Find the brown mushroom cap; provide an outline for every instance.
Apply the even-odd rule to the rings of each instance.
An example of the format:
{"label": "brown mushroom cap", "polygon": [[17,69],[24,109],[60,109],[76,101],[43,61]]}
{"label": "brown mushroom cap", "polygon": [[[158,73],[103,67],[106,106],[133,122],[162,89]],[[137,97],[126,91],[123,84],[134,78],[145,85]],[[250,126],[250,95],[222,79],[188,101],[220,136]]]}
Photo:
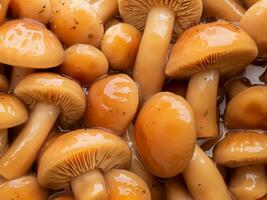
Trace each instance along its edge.
{"label": "brown mushroom cap", "polygon": [[33,73],[24,78],[17,86],[14,92],[24,103],[32,108],[38,102],[44,101],[51,103],[60,107],[61,109],[60,122],[63,126],[67,126],[72,124],[77,121],[81,118],[85,109],[85,96],[82,89],[79,84],[69,79],[53,73]]}
{"label": "brown mushroom cap", "polygon": [[244,90],[231,99],[227,106],[225,114],[225,124],[230,128],[256,129],[267,129],[267,125],[266,121],[267,115],[267,101],[266,103],[267,95],[267,86],[255,86]]}
{"label": "brown mushroom cap", "polygon": [[21,124],[27,121],[28,117],[28,113],[25,107],[15,96],[5,94],[1,94],[3,95],[0,95],[0,129],[7,129]]}
{"label": "brown mushroom cap", "polygon": [[3,200],[31,200],[29,199],[36,200],[47,200],[47,192],[42,188],[40,186],[35,176],[25,176],[20,178],[12,180],[7,181],[0,185],[0,199]]}
{"label": "brown mushroom cap", "polygon": [[143,31],[146,23],[147,16],[150,10],[156,7],[166,7],[175,12],[176,19],[175,20],[173,37],[176,38],[185,30],[195,25],[199,22],[202,12],[202,0],[192,0],[188,1],[180,0],[165,1],[157,0],[142,0],[137,1],[131,0],[119,0],[119,8],[120,14],[125,22],[134,25],[139,31]]}
{"label": "brown mushroom cap", "polygon": [[38,178],[39,182],[43,187],[53,189],[61,189],[68,186],[70,179],[83,174],[94,169],[99,169],[105,172],[114,168],[128,168],[131,161],[131,151],[125,142],[119,137],[106,131],[95,129],[89,129],[87,130],[77,130],[61,136],[46,150],[40,159],[38,167]]}
{"label": "brown mushroom cap", "polygon": [[253,6],[249,8],[242,18],[240,22],[240,26],[254,39],[256,43],[259,50],[259,57],[265,59],[267,59],[267,36],[266,38],[267,32],[267,0],[263,0],[256,3]]}
{"label": "brown mushroom cap", "polygon": [[165,70],[165,74],[173,78],[188,78],[197,73],[206,71],[210,69],[218,69],[222,75],[231,76],[241,71],[250,63],[255,59],[258,53],[257,46],[247,33],[232,23],[224,21],[218,21],[216,22],[198,25],[190,29],[186,30],[178,40],[174,46]]}
{"label": "brown mushroom cap", "polygon": [[83,84],[88,84],[103,75],[107,73],[109,64],[107,59],[105,55],[99,50],[93,46],[88,45],[84,44],[76,44],[65,50],[64,59],[64,61],[60,68],[60,72],[79,81]]}
{"label": "brown mushroom cap", "polygon": [[249,165],[260,164],[267,164],[267,135],[265,134],[254,132],[230,132],[221,142],[217,143],[214,149],[214,159],[217,164],[229,167],[237,167]]}
{"label": "brown mushroom cap", "polygon": [[7,91],[9,86],[8,81],[8,79],[2,74],[0,74],[0,92],[2,92]]}
{"label": "brown mushroom cap", "polygon": [[63,62],[63,56],[64,52],[61,44],[54,34],[50,31],[44,26],[38,22],[33,20],[25,19],[19,19],[17,20],[11,20],[4,23],[0,28],[0,62],[6,64],[16,66],[21,66],[31,68],[48,68],[57,66]]}

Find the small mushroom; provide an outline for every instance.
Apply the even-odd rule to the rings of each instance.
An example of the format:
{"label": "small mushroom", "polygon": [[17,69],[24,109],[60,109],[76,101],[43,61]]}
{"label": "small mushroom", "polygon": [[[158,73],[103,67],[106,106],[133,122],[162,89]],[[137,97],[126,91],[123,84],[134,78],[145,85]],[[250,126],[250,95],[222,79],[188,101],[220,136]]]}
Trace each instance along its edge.
{"label": "small mushroom", "polygon": [[139,46],[141,38],[141,35],[139,31],[133,26],[129,24],[123,23],[119,23],[115,25],[114,25],[108,29],[105,33],[102,41],[101,50],[107,57],[111,68],[115,70],[122,70],[127,69],[133,67]]}
{"label": "small mushroom", "polygon": [[164,83],[165,76],[164,73],[165,63],[168,51],[172,36],[172,33],[175,39],[185,30],[196,24],[198,24],[202,13],[202,0],[174,0],[170,1],[154,0],[153,1],[149,0],[138,1],[134,0],[119,0],[119,9],[121,17],[125,22],[133,25],[141,31],[144,31],[135,63],[133,75],[134,80],[138,82],[140,86],[142,102],[152,95],[160,91]]}
{"label": "small mushroom", "polygon": [[51,12],[51,5],[50,0],[27,0],[27,4],[26,5],[24,0],[11,0],[10,5],[10,7],[12,14],[13,17],[27,18],[31,18],[41,22],[41,23],[46,24],[48,23],[50,18]]}
{"label": "small mushroom", "polygon": [[225,83],[225,87],[227,96],[229,100],[233,98],[235,96],[249,87],[250,87],[250,82],[243,78],[238,77],[240,78],[235,78],[230,80]]}
{"label": "small mushroom", "polygon": [[2,24],[5,20],[6,15],[8,8],[9,4],[11,0],[1,0],[0,5],[0,24]]}
{"label": "small mushroom", "polygon": [[6,94],[0,94],[0,145],[0,154],[4,153],[4,151],[7,147],[8,139],[8,133],[7,129],[10,128],[20,125],[27,121],[28,117],[28,113],[24,105],[14,96]]}
{"label": "small mushroom", "polygon": [[125,142],[119,137],[106,131],[97,129],[90,129],[84,130],[80,129],[63,135],[57,138],[55,142],[49,146],[40,159],[38,167],[38,180],[41,185],[46,188],[56,190],[66,188],[68,187],[70,183],[76,200],[95,199],[99,196],[101,200],[107,200],[108,196],[107,187],[105,183],[105,180],[101,172],[106,172],[114,168],[125,169],[129,167],[131,160],[131,151]]}
{"label": "small mushroom", "polygon": [[24,175],[31,166],[36,158],[38,152],[51,129],[58,117],[60,122],[63,127],[73,124],[81,118],[85,109],[85,96],[81,87],[75,82],[59,75],[52,73],[34,73],[24,78],[17,86],[14,91],[15,95],[31,108],[33,108],[28,121],[23,128],[20,133],[7,151],[0,160],[0,174],[7,179],[11,179],[20,176]]}
{"label": "small mushroom", "polygon": [[13,93],[14,91],[14,90],[17,84],[25,77],[30,74],[34,72],[35,70],[30,68],[18,67],[14,66],[12,67],[11,82],[11,89]]}
{"label": "small mushroom", "polygon": [[165,184],[165,186],[166,200],[193,200],[183,183],[179,180],[175,178],[174,178],[170,180]]}
{"label": "small mushroom", "polygon": [[225,116],[224,118],[226,126],[232,129],[234,128],[247,129],[267,129],[267,122],[266,124],[267,112],[266,102],[267,96],[267,86],[253,86],[243,91],[238,94],[232,99],[231,99],[226,108]]}
{"label": "small mushroom", "polygon": [[128,76],[124,74],[118,74],[114,75],[111,75],[98,80],[91,85],[88,92],[87,99],[87,107],[85,113],[84,119],[87,127],[100,127],[109,129],[115,132],[115,134],[123,135],[130,124],[137,110],[139,99],[137,86],[133,80]]}
{"label": "small mushroom", "polygon": [[267,174],[264,165],[256,165],[254,166],[246,166],[235,169],[234,173],[232,175],[230,180],[229,189],[234,195],[237,199],[244,200],[253,200],[258,199],[262,197],[266,194],[267,194]]}
{"label": "small mushroom", "polygon": [[214,159],[217,164],[224,166],[231,167],[231,168],[245,166],[250,165],[263,164],[267,164],[267,135],[265,134],[254,132],[247,132],[244,131],[240,132],[230,132],[224,139],[217,143],[213,151]]}
{"label": "small mushroom", "polygon": [[244,15],[241,20],[240,23],[241,28],[243,28],[255,41],[259,50],[259,58],[266,59],[267,59],[267,37],[266,39],[267,31],[267,0],[262,0],[250,7]]}
{"label": "small mushroom", "polygon": [[245,4],[246,8],[248,8],[250,7],[259,1],[261,0],[240,0]]}
{"label": "small mushroom", "polygon": [[52,30],[65,45],[70,46],[74,44],[79,43],[89,44],[94,46],[99,47],[104,33],[104,29],[103,24],[100,17],[99,17],[94,9],[90,4],[88,0],[62,0],[53,7],[50,21]]}
{"label": "small mushroom", "polygon": [[65,51],[63,64],[60,66],[59,71],[65,75],[73,78],[81,82],[82,84],[87,85],[91,82],[104,75],[107,74],[109,64],[107,59],[105,55],[99,50],[93,46],[88,45],[84,44],[76,44],[65,50]]}
{"label": "small mushroom", "polygon": [[196,145],[193,157],[183,172],[183,176],[186,183],[188,189],[194,200],[204,200],[202,199],[209,200],[232,200],[229,192],[223,178],[218,169],[209,157],[204,153],[200,147]]}
{"label": "small mushroom", "polygon": [[47,200],[47,193],[39,184],[35,176],[25,176],[13,180],[9,180],[0,185],[0,196],[1,200],[31,200],[29,199],[36,200]]}
{"label": "small mushroom", "polygon": [[9,83],[7,77],[6,78],[4,71],[5,73],[4,67],[1,63],[0,65],[0,92],[4,92],[8,91],[9,87]]}
{"label": "small mushroom", "polygon": [[244,7],[236,0],[215,0],[217,1],[211,0],[203,0],[203,15],[206,17],[213,17],[217,19],[224,19],[228,21],[234,21],[239,22],[242,17],[246,11]]}
{"label": "small mushroom", "polygon": [[218,22],[203,24],[199,25],[185,31],[175,44],[166,67],[165,73],[171,78],[182,79],[190,78],[187,94],[187,99],[194,111],[196,118],[197,130],[199,138],[215,138],[218,136],[217,113],[217,92],[219,79],[220,75],[228,77],[235,75],[241,71],[256,58],[258,51],[255,43],[246,32],[233,24],[225,21],[218,21]]}
{"label": "small mushroom", "polygon": [[105,26],[105,30],[107,30],[114,25],[116,25],[120,23],[121,23],[123,22],[119,19],[114,17],[115,18],[112,18],[106,22]]}
{"label": "small mushroom", "polygon": [[194,115],[190,105],[180,96],[167,92],[160,92],[149,98],[143,106],[138,115],[135,125],[135,135],[137,150],[146,168],[154,175],[163,178],[168,178],[176,176],[183,171],[191,159],[192,157],[196,141],[196,129]]}

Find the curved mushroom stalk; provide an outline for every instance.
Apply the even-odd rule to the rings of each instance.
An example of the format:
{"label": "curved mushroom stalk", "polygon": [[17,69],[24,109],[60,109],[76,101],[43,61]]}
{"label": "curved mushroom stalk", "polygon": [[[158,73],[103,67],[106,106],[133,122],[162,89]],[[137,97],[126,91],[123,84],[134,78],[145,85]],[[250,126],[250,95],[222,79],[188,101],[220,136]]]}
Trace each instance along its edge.
{"label": "curved mushroom stalk", "polygon": [[234,195],[238,199],[247,200],[251,200],[258,199],[262,197],[266,194],[267,194],[267,174],[265,170],[265,166],[263,165],[255,165],[253,166],[248,166],[237,168],[235,170],[231,178],[229,188],[230,190]]}
{"label": "curved mushroom stalk", "polygon": [[0,157],[2,156],[6,149],[8,142],[8,130],[6,129],[0,129]]}
{"label": "curved mushroom stalk", "polygon": [[118,1],[116,0],[90,0],[90,2],[92,6],[96,11],[98,15],[104,24],[111,18],[115,16],[118,12]]}
{"label": "curved mushroom stalk", "polygon": [[168,182],[167,182],[165,186],[166,200],[192,200],[192,198],[184,185],[180,180],[177,180],[173,179]]}
{"label": "curved mushroom stalk", "polygon": [[[201,149],[201,148],[196,145],[193,157],[189,164],[184,171],[183,174],[186,184],[194,200],[215,200],[213,199],[220,200],[231,200],[231,198],[226,185],[222,176],[218,170],[215,165],[205,153]],[[212,191],[211,189],[212,186]]]}
{"label": "curved mushroom stalk", "polygon": [[18,83],[19,82],[26,76],[34,72],[35,70],[30,68],[26,68],[13,66],[12,70],[11,81],[11,90],[14,91],[14,89]]}
{"label": "curved mushroom stalk", "polygon": [[0,3],[0,24],[4,22],[6,15],[6,14],[9,4],[11,0],[2,0]]}
{"label": "curved mushroom stalk", "polygon": [[196,119],[196,123],[198,132],[198,138],[215,138],[219,136],[219,131],[217,121],[217,91],[219,80],[219,70],[210,70],[206,72],[202,72],[198,73],[191,77],[188,88],[186,98],[189,103],[192,107],[194,111]]}
{"label": "curved mushroom stalk", "polygon": [[140,85],[142,103],[143,102],[152,95],[160,91],[164,83],[165,77],[164,72],[165,60],[168,52],[174,26],[175,18],[175,12],[170,9],[162,7],[163,8],[153,8],[149,13],[147,17],[146,25],[141,41],[134,68],[133,77]]}

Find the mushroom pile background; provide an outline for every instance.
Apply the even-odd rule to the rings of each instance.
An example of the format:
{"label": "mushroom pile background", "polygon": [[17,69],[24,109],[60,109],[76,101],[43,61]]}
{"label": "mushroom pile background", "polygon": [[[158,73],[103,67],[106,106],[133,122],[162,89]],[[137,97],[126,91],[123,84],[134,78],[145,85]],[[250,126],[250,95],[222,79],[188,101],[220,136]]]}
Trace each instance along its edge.
{"label": "mushroom pile background", "polygon": [[0,200],[267,200],[267,0],[26,0],[1,0],[0,5]]}

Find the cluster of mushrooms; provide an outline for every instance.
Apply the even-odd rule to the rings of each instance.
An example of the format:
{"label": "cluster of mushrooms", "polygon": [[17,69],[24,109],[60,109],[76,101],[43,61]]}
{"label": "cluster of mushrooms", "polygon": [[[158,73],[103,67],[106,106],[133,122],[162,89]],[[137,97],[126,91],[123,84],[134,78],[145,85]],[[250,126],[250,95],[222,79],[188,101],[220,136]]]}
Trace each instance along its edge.
{"label": "cluster of mushrooms", "polygon": [[[267,57],[267,0],[0,0],[0,200],[267,200],[267,105],[267,69],[264,73]],[[260,68],[263,74],[254,73],[251,79],[245,76],[248,67],[253,70]],[[257,84],[251,80],[258,80]]]}

